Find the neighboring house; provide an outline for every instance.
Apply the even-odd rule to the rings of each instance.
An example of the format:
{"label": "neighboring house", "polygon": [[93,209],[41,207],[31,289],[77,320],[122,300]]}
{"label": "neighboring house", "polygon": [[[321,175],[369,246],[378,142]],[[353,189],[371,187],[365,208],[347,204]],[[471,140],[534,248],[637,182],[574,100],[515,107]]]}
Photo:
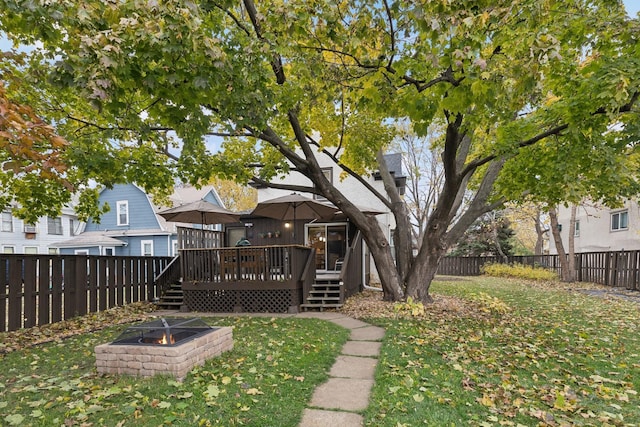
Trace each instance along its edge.
{"label": "neighboring house", "polygon": [[10,209],[0,213],[0,252],[8,254],[43,254],[58,253],[57,249],[49,246],[55,242],[59,242],[65,239],[71,239],[82,231],[84,224],[79,222],[72,208],[64,207],[59,217],[42,217],[34,224],[29,224],[14,216]]}
{"label": "neighboring house", "polygon": [[[561,235],[565,249],[567,252],[569,233],[573,234],[576,253],[608,251],[633,250],[640,250],[640,207],[637,201],[627,200],[622,207],[613,209],[586,203],[578,206],[576,213],[576,221],[574,229],[570,229],[570,223],[571,209],[563,207],[558,208],[558,219],[561,229]],[[557,250],[551,238],[550,254],[557,254]]]}
{"label": "neighboring house", "polygon": [[[156,206],[144,190],[134,184],[121,184],[109,189],[105,188],[99,194],[99,204],[108,203],[111,209],[100,218],[100,222],[89,220],[86,225],[85,231],[73,239],[55,244],[62,254],[116,255],[125,256],[175,256],[177,252],[176,224],[167,222],[156,213],[168,207]],[[170,199],[175,206],[202,199],[218,205],[223,205],[213,187],[204,187],[199,190],[189,186],[177,187]]]}
{"label": "neighboring house", "polygon": [[[329,222],[315,221],[305,224],[302,238],[296,238],[296,243],[315,247],[318,258],[316,269],[321,272],[335,270],[337,265],[344,256],[346,248],[345,242],[353,237],[354,232],[347,219],[343,216]],[[395,219],[387,207],[356,179],[350,176],[341,180],[340,175],[342,171],[332,160],[322,154],[318,154],[318,161],[328,179],[357,206],[366,211],[379,213],[376,217],[389,242],[393,245],[392,235],[395,228]],[[400,194],[404,194],[406,179],[402,171],[402,158],[400,153],[394,153],[385,155],[387,166],[394,177]],[[290,191],[258,187],[258,203],[263,201],[290,194]],[[375,268],[370,268],[373,262],[367,249],[363,250],[363,265],[367,266],[368,282],[379,283],[379,278]],[[277,182],[283,184],[312,186],[312,182],[298,174],[292,174]],[[385,195],[384,186],[378,171],[367,177],[367,182],[379,192]],[[322,197],[306,193],[301,194],[322,201],[327,200]],[[268,244],[263,239],[257,239],[263,241],[258,244]],[[278,239],[284,243],[289,241]],[[233,236],[230,240],[239,236]]]}

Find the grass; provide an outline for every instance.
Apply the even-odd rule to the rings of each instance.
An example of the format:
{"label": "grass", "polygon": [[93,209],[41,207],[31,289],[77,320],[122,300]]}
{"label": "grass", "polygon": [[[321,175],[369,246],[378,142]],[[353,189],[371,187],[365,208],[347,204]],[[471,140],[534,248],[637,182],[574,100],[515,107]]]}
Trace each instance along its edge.
{"label": "grass", "polygon": [[418,319],[370,319],[387,329],[370,406],[366,412],[366,424],[376,426],[533,426],[635,426],[640,425],[640,338],[638,334],[638,305],[620,300],[596,298],[555,288],[551,285],[524,284],[515,280],[482,277],[463,281],[433,283],[432,293],[458,298],[473,309],[439,313]]}
{"label": "grass", "polygon": [[210,360],[202,367],[195,368],[181,383],[164,376],[147,379],[97,375],[94,365],[93,348],[98,344],[111,341],[124,327],[115,327],[13,352],[3,356],[0,377],[0,424],[26,426],[157,426],[164,425],[197,426],[219,425],[230,426],[296,426],[315,387],[327,379],[327,373],[348,336],[348,331],[331,323],[312,319],[238,317],[209,319],[210,324],[234,326],[234,350]]}
{"label": "grass", "polygon": [[[386,329],[370,405],[363,413],[368,426],[635,426],[640,425],[640,337],[638,333],[639,306],[629,301],[591,297],[551,282],[527,282],[513,279],[482,277],[465,280],[435,282],[432,289],[437,303],[420,311],[411,303],[394,310],[394,305],[380,301],[368,306],[361,303],[359,316]],[[96,332],[88,332],[57,342],[23,347],[2,356],[0,376],[0,425],[53,426],[209,426],[296,426],[315,388],[326,380],[328,371],[348,336],[347,330],[317,319],[235,317],[208,319],[211,324],[234,326],[235,349],[196,368],[180,383],[167,376],[148,379],[96,375],[93,352],[95,345],[112,340],[125,326],[112,327]]]}

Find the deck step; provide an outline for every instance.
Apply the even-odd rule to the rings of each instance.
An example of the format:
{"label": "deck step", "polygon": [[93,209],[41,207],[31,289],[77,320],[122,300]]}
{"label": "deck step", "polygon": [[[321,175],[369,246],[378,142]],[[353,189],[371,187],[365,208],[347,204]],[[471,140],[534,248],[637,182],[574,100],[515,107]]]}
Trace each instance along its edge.
{"label": "deck step", "polygon": [[301,304],[300,307],[305,311],[307,311],[311,309],[316,310],[322,311],[325,309],[335,309],[340,308],[344,305],[342,304]]}
{"label": "deck step", "polygon": [[172,310],[180,309],[184,303],[184,297],[181,285],[181,283],[173,283],[170,288],[166,290],[162,296],[157,304],[158,307],[161,308]]}

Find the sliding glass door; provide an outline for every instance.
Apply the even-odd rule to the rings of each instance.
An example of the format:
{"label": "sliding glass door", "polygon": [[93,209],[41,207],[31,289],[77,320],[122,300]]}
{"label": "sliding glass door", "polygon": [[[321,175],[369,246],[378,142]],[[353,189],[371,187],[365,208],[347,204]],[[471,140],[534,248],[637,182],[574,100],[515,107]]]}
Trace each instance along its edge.
{"label": "sliding glass door", "polygon": [[342,262],[346,253],[347,243],[347,223],[331,224],[314,224],[306,224],[306,244],[316,249],[316,258],[315,262],[316,270],[325,271],[334,271],[339,270]]}

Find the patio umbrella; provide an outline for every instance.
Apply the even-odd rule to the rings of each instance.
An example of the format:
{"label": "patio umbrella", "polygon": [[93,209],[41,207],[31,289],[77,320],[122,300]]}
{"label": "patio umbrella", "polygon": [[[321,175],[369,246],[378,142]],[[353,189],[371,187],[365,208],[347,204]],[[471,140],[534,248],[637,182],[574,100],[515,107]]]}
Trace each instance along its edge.
{"label": "patio umbrella", "polygon": [[157,213],[168,221],[205,225],[206,224],[219,224],[239,222],[240,215],[212,203],[203,200],[199,200],[194,202],[189,203],[165,210]]}
{"label": "patio umbrella", "polygon": [[252,215],[277,219],[285,221],[291,220],[295,223],[296,219],[313,219],[330,218],[338,209],[331,205],[325,204],[297,193],[292,194],[264,201],[258,204],[252,212]]}

